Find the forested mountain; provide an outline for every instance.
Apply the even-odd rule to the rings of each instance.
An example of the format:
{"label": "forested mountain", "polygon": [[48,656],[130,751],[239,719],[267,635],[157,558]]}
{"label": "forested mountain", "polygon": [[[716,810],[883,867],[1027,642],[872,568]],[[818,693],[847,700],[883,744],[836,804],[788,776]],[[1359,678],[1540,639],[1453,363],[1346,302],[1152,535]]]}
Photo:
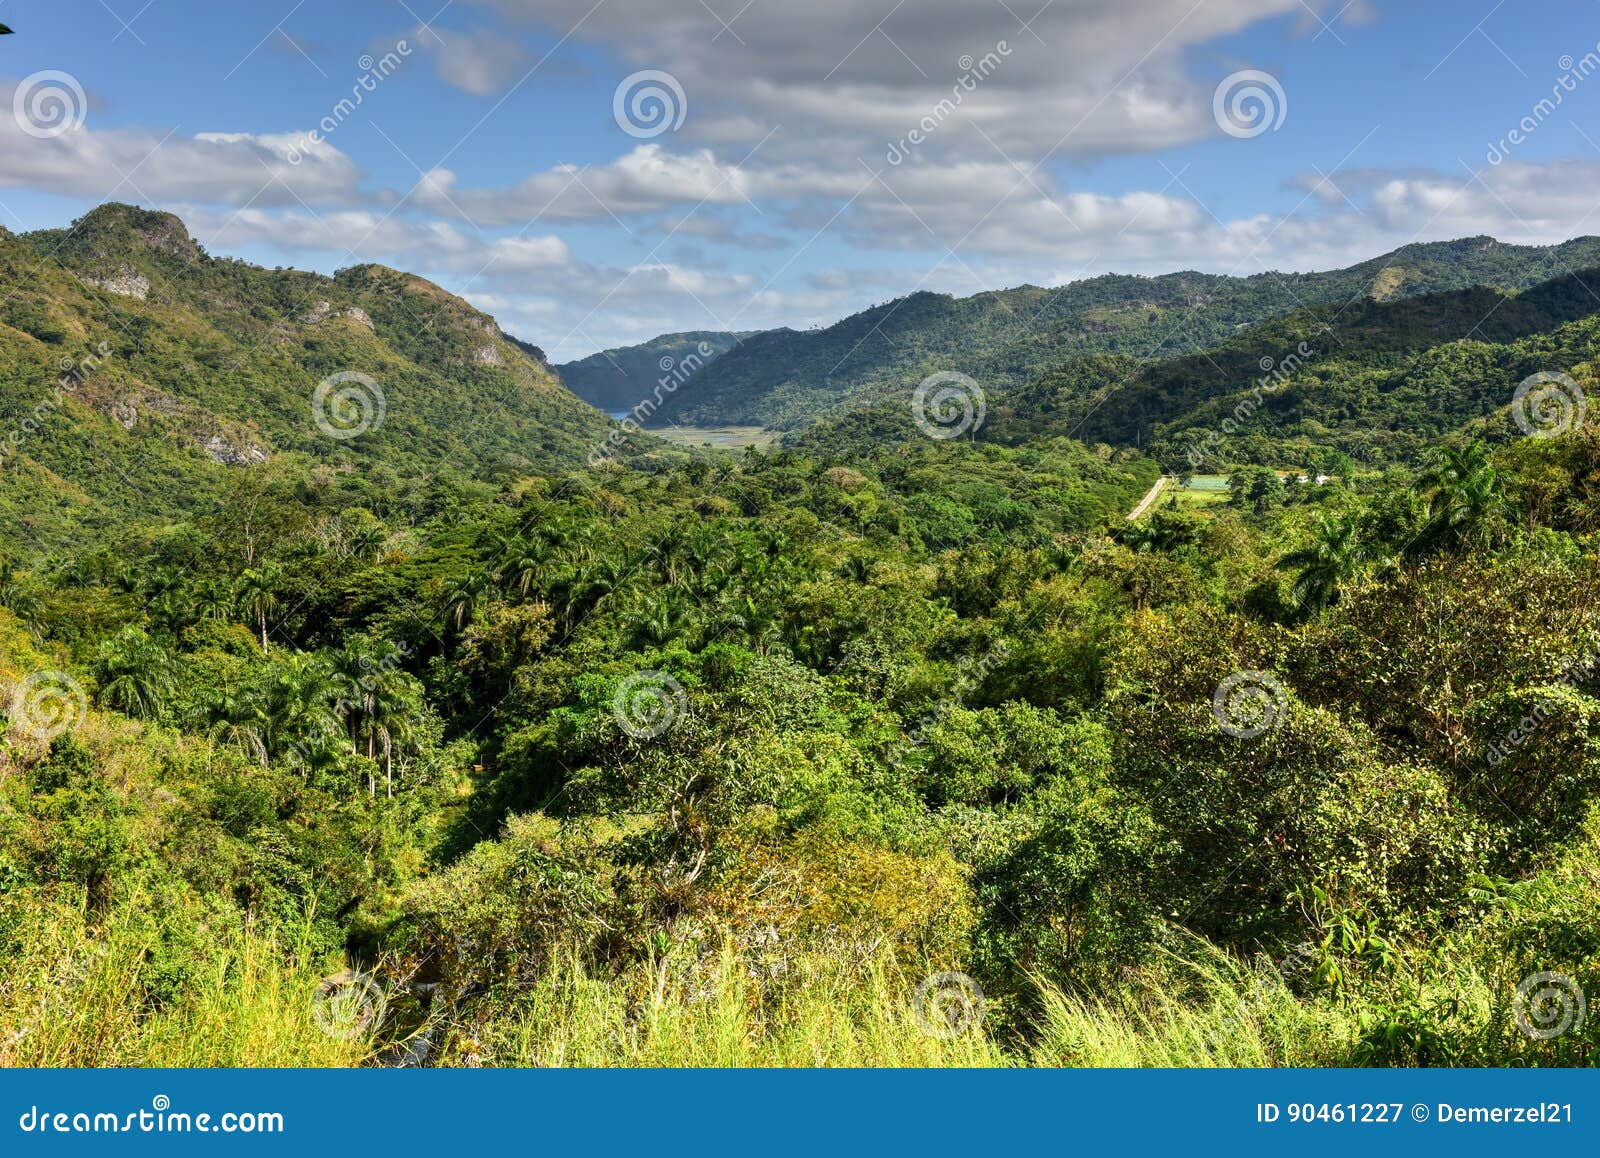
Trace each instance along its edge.
{"label": "forested mountain", "polygon": [[630,410],[645,398],[652,398],[658,382],[665,378],[682,387],[704,367],[754,332],[692,331],[662,335],[643,344],[609,349],[572,362],[556,365],[554,369],[572,392],[603,411]]}
{"label": "forested mountain", "polygon": [[244,466],[291,457],[333,468],[376,467],[392,478],[434,476],[482,479],[502,470],[556,469],[581,464],[610,428],[603,416],[569,394],[534,349],[506,339],[492,318],[421,278],[372,264],[346,269],[333,278],[208,256],[175,216],[108,203],[66,228],[0,238],[0,540],[16,546],[38,526],[105,528],[136,518],[176,517],[226,490]]}
{"label": "forested mountain", "polygon": [[1513,295],[1486,287],[1435,293],[1390,302],[1362,301],[1304,309],[1251,328],[1213,350],[1148,364],[1107,357],[1075,360],[1000,398],[980,436],[1011,442],[1047,433],[1145,448],[1175,471],[1190,462],[1198,445],[1213,467],[1228,461],[1303,465],[1316,449],[1331,447],[1371,464],[1416,460],[1435,439],[1497,414],[1502,437],[1511,437],[1505,418],[1519,383],[1534,373],[1562,373],[1585,385],[1594,381],[1589,364],[1600,351],[1600,269],[1553,278]]}
{"label": "forested mountain", "polygon": [[874,307],[819,331],[776,331],[752,336],[697,377],[694,389],[671,397],[655,421],[760,424],[791,430],[827,414],[883,398],[908,396],[922,376],[938,370],[959,370],[993,391],[1018,386],[1075,357],[1102,353],[1152,361],[1218,346],[1253,324],[1309,306],[1392,299],[1479,286],[1513,292],[1574,270],[1600,265],[1600,238],[1586,237],[1549,247],[1515,246],[1480,237],[1412,245],[1345,269],[1318,273],[1273,273],[1236,277],[1186,272],[1150,277],[1105,275],[1050,289],[1030,286],[960,298],[924,292]]}

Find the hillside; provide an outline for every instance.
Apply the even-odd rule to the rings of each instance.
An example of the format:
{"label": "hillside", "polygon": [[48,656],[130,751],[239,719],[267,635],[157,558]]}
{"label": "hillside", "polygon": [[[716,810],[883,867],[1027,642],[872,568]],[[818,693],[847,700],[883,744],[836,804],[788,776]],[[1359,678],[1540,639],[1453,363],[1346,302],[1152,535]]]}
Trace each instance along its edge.
{"label": "hillside", "polygon": [[819,331],[776,331],[755,335],[699,374],[694,390],[669,399],[656,422],[755,424],[792,429],[836,411],[908,393],[927,372],[955,369],[972,376],[990,390],[1020,385],[1072,358],[1100,353],[1146,360],[1196,353],[1222,344],[1247,327],[1304,307],[1371,299],[1388,300],[1480,286],[1515,292],[1556,275],[1600,264],[1600,238],[1586,237],[1549,247],[1515,246],[1482,237],[1413,245],[1347,268],[1319,273],[1267,273],[1241,278],[1184,271],[1156,277],[1105,275],[1051,289],[1029,286],[961,298],[922,292],[866,310]]}
{"label": "hillside", "polygon": [[1310,308],[1261,324],[1213,350],[1142,366],[1125,359],[1079,359],[998,400],[981,436],[1004,442],[1026,441],[1046,433],[1147,448],[1173,470],[1193,466],[1191,448],[1202,447],[1206,458],[1288,465],[1306,461],[1302,454],[1329,447],[1369,463],[1415,460],[1433,440],[1494,417],[1503,436],[1513,435],[1506,416],[1518,384],[1534,373],[1555,372],[1590,381],[1588,365],[1600,351],[1600,301],[1589,288],[1600,283],[1600,270],[1558,277],[1512,295],[1485,288],[1428,294],[1405,300]]}
{"label": "hillside", "polygon": [[692,331],[662,335],[643,344],[614,348],[553,367],[565,384],[577,397],[606,412],[630,409],[651,395],[658,381],[677,372],[676,382],[684,386],[701,368],[756,332]]}
{"label": "hillside", "polygon": [[109,203],[65,228],[18,235],[0,232],[0,504],[8,539],[28,539],[32,526],[61,521],[80,528],[116,525],[130,517],[172,517],[221,492],[241,468],[292,457],[344,470],[382,466],[400,477],[437,473],[471,480],[502,470],[559,469],[579,464],[609,429],[604,417],[571,395],[531,348],[505,338],[492,318],[424,279],[372,264],[346,269],[333,278],[289,269],[270,270],[205,254],[176,216]]}

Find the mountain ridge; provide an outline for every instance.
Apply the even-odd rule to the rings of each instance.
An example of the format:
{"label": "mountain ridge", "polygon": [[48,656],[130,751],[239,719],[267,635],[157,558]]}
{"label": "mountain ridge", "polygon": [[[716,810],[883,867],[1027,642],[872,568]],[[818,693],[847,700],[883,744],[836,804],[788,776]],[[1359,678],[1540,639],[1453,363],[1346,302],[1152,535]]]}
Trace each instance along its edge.
{"label": "mountain ridge", "polygon": [[1600,266],[1600,237],[1585,236],[1550,246],[1518,246],[1481,236],[1413,244],[1339,270],[1304,273],[1269,272],[1240,277],[1184,271],[1155,275],[1106,274],[1052,288],[1024,286],[963,297],[921,291],[858,312],[820,330],[762,331],[707,366],[693,385],[665,402],[652,423],[765,425],[788,430],[884,397],[907,395],[924,375],[943,369],[967,373],[988,389],[1014,388],[1078,355],[1115,354],[1150,360],[1208,350],[1250,325],[1308,306],[1375,296],[1384,300],[1481,285],[1512,291],[1572,270]]}

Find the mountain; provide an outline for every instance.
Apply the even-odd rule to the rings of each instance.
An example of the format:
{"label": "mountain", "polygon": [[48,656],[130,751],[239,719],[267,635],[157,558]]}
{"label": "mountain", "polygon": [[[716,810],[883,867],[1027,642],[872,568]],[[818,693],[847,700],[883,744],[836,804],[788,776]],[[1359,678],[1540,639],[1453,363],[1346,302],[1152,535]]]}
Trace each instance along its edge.
{"label": "mountain", "polygon": [[1586,237],[1549,247],[1516,246],[1478,237],[1446,242],[1414,244],[1345,269],[1317,273],[1265,273],[1242,278],[1185,271],[1156,277],[1106,275],[1051,289],[1029,286],[961,298],[923,292],[874,307],[818,331],[776,331],[755,335],[718,359],[697,377],[695,389],[669,397],[655,422],[757,424],[788,430],[885,397],[905,397],[926,374],[947,369],[971,375],[988,391],[1015,388],[1077,356],[1106,354],[1146,361],[1199,352],[1218,346],[1248,327],[1308,306],[1391,300],[1479,286],[1510,292],[1579,269],[1600,265],[1600,238]]}
{"label": "mountain", "polygon": [[1541,371],[1571,375],[1579,384],[1593,381],[1589,365],[1600,352],[1600,269],[1554,277],[1514,295],[1490,288],[1455,290],[1384,302],[1363,299],[1349,305],[1311,307],[1260,324],[1211,350],[1152,363],[1102,356],[1075,360],[995,400],[980,437],[1016,444],[1050,434],[1145,448],[1173,471],[1233,460],[1285,465],[1327,446],[1372,463],[1412,460],[1433,440],[1491,419],[1507,434],[1507,413],[1519,383]]}
{"label": "mountain", "polygon": [[320,462],[340,471],[380,467],[400,476],[484,477],[499,471],[559,470],[580,465],[611,427],[602,415],[570,394],[534,348],[507,338],[491,317],[422,278],[375,265],[357,265],[332,277],[208,256],[176,216],[108,203],[65,228],[18,235],[0,230],[0,509],[10,530],[61,519],[78,526],[110,525],[131,513],[173,516],[220,492],[243,469],[284,457]]}
{"label": "mountain", "polygon": [[571,392],[603,411],[630,410],[646,397],[650,397],[661,378],[677,376],[680,386],[717,358],[755,332],[693,331],[661,335],[643,344],[609,349],[554,368]]}

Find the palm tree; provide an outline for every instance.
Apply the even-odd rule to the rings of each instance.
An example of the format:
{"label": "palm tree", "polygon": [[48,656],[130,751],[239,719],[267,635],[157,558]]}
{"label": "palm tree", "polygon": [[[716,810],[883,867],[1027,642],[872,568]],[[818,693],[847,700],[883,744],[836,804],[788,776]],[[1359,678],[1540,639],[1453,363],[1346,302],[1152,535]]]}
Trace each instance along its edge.
{"label": "palm tree", "polygon": [[270,725],[259,694],[254,689],[235,691],[225,684],[207,694],[204,709],[209,724],[207,735],[213,742],[236,747],[264,769],[268,763],[267,737]]}
{"label": "palm tree", "polygon": [[647,596],[640,608],[630,616],[627,623],[629,646],[651,645],[657,647],[663,646],[681,634],[688,619],[688,610],[682,598],[672,593],[673,589],[669,588],[662,596]]}
{"label": "palm tree", "polygon": [[327,667],[336,699],[335,712],[345,721],[345,731],[352,744],[353,752],[361,718],[369,712],[373,686],[383,670],[383,661],[367,637],[358,635],[349,639],[343,648],[327,653]]}
{"label": "palm tree", "polygon": [[[414,738],[423,696],[421,683],[406,673],[390,669],[385,671],[372,690],[362,728],[368,739],[368,756],[375,758],[374,740],[383,753],[386,781],[386,795],[392,799],[394,754],[396,746],[409,746]],[[375,788],[369,782],[369,793],[375,795]]]}
{"label": "palm tree", "polygon": [[858,583],[864,584],[870,581],[874,568],[873,560],[863,555],[853,554],[846,557],[840,566],[838,572],[840,576]]}
{"label": "palm tree", "polygon": [[1357,540],[1357,519],[1350,514],[1338,519],[1319,514],[1313,539],[1308,545],[1285,555],[1276,562],[1277,569],[1297,572],[1292,589],[1294,599],[1303,612],[1315,613],[1337,602],[1341,588],[1359,575],[1367,560],[1366,550]]}
{"label": "palm tree", "polygon": [[782,625],[764,605],[745,593],[730,600],[715,629],[718,635],[737,633],[760,655],[766,655],[781,644],[783,639]]}
{"label": "palm tree", "polygon": [[1426,469],[1417,482],[1417,490],[1428,498],[1428,523],[1408,550],[1415,555],[1460,541],[1475,533],[1482,533],[1504,505],[1497,474],[1484,443],[1474,441],[1463,446],[1439,448],[1431,455]]}
{"label": "palm tree", "polygon": [[458,630],[473,621],[491,586],[491,578],[488,573],[479,571],[471,574],[458,581],[445,599],[444,612]]}
{"label": "palm tree", "polygon": [[279,603],[276,591],[277,576],[265,569],[251,568],[246,570],[239,576],[236,592],[236,600],[241,610],[258,624],[264,654],[269,650],[267,627],[267,617],[278,609]]}
{"label": "palm tree", "polygon": [[210,578],[205,578],[196,583],[192,589],[191,598],[193,611],[198,620],[205,621],[226,619],[234,612],[235,602],[232,593],[224,582]]}
{"label": "palm tree", "polygon": [[348,545],[350,553],[353,558],[365,560],[375,560],[379,558],[388,539],[387,531],[380,525],[370,525],[356,532],[351,538]]}
{"label": "palm tree", "polygon": [[607,596],[618,589],[628,574],[621,561],[608,557],[593,563],[577,566],[561,579],[560,603],[565,624],[568,631]]}
{"label": "palm tree", "polygon": [[266,681],[264,713],[268,723],[268,747],[274,751],[291,753],[305,775],[309,767],[334,753],[341,744],[348,744],[344,723],[331,707],[339,691],[326,656],[289,651],[283,659],[272,664]]}
{"label": "palm tree", "polygon": [[499,549],[495,576],[498,581],[514,579],[522,596],[527,596],[545,560],[545,551],[519,535],[510,537],[502,542]]}
{"label": "palm tree", "polygon": [[101,704],[135,718],[151,718],[159,716],[175,686],[171,656],[140,628],[129,625],[117,636],[102,643],[94,671],[99,685],[98,699]]}

